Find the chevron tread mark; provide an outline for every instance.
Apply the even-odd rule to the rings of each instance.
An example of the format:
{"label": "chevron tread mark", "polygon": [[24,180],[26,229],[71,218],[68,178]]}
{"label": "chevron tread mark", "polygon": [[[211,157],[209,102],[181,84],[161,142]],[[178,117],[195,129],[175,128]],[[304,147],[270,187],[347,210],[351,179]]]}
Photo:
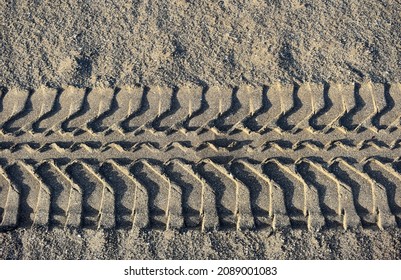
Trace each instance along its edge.
{"label": "chevron tread mark", "polygon": [[8,166],[7,171],[9,174],[12,184],[14,184],[19,192],[20,196],[18,211],[19,217],[18,224],[25,227],[47,226],[50,212],[50,203],[51,191],[41,180],[38,176],[33,165],[24,161],[20,161]]}
{"label": "chevron tread mark", "polygon": [[99,172],[99,164],[95,162],[89,163],[82,161],[71,163],[65,170],[70,173],[74,182],[81,187],[83,195],[82,204],[83,225],[92,228],[111,228],[115,226],[115,213],[114,192],[112,188],[102,176]]}
{"label": "chevron tread mark", "polygon": [[[116,131],[124,134],[131,131],[139,133],[143,130],[177,132],[183,127],[191,127],[198,131],[211,130],[217,133],[229,134],[239,131],[250,133],[255,127],[259,127],[258,133],[269,131],[296,133],[305,129],[316,134],[315,128],[320,127],[323,132],[342,131],[361,132],[366,129],[388,133],[398,129],[400,122],[399,108],[400,104],[399,96],[400,84],[383,85],[366,82],[361,84],[328,84],[328,93],[324,98],[325,86],[307,83],[298,85],[272,84],[265,93],[264,87],[246,86],[227,88],[213,86],[205,89],[191,84],[173,88],[157,87],[124,86],[120,88],[102,88],[82,89],[69,86],[64,88],[55,89],[42,86],[35,90],[25,90],[14,88],[4,91],[1,101],[0,122],[0,132],[17,136],[26,132],[32,132],[41,137],[55,132],[62,133],[69,132],[78,133],[83,132],[102,134]],[[247,127],[247,121],[255,115],[253,127]]]}
{"label": "chevron tread mark", "polygon": [[56,132],[65,132],[65,122],[74,114],[78,112],[82,105],[84,98],[85,94],[85,90],[76,88],[70,86],[64,89],[63,90],[58,98],[55,99],[55,113],[41,120],[40,125],[44,130],[43,134],[50,134]]}
{"label": "chevron tread mark", "polygon": [[140,109],[143,90],[142,88],[133,86],[125,86],[118,90],[115,95],[115,101],[117,108],[109,114],[105,115],[102,121],[103,127],[107,128],[107,131],[117,131],[122,134],[126,133],[127,125],[126,123],[129,122],[129,118],[136,112]]}
{"label": "chevron tread mark", "polygon": [[82,190],[71,178],[65,170],[66,165],[59,165],[56,161],[50,160],[42,163],[37,169],[37,171],[44,183],[52,189],[51,204],[51,208],[49,221],[49,225],[67,228],[80,227],[82,222],[81,218],[82,216]]}
{"label": "chevron tread mark", "polygon": [[399,170],[399,162],[373,158],[359,164],[349,159],[333,158],[329,163],[313,158],[304,158],[294,161],[289,158],[273,158],[260,162],[249,159],[204,159],[196,163],[177,158],[164,163],[147,159],[132,161],[125,159],[113,159],[103,162],[85,159],[72,161],[48,160],[39,163],[27,160],[2,164],[0,201],[1,211],[1,228],[48,226],[71,227],[145,229],[149,228],[168,229],[235,229],[239,230],[271,227],[275,229],[290,227],[294,228],[351,227],[375,227],[383,229],[399,226],[401,203],[399,197],[401,176]]}
{"label": "chevron tread mark", "polygon": [[396,84],[387,85],[388,91],[385,90],[385,98],[387,106],[383,111],[383,115],[381,116],[379,121],[381,125],[385,127],[383,128],[390,132],[398,128],[400,124],[401,116],[401,83],[394,83]]}
{"label": "chevron tread mark", "polygon": [[392,163],[382,162],[376,159],[369,159],[364,167],[364,171],[374,180],[377,185],[382,191],[376,199],[381,202],[386,204],[385,211],[382,215],[385,219],[381,221],[382,227],[391,227],[396,223],[400,224],[401,220],[401,175],[394,167]]}
{"label": "chevron tread mark", "polygon": [[355,208],[358,214],[361,218],[361,222],[365,225],[372,225],[377,224],[378,218],[378,208],[377,202],[375,198],[375,185],[369,177],[363,172],[361,172],[360,167],[358,163],[351,164],[345,159],[338,158],[333,160],[331,167],[333,172],[337,177],[341,181],[349,186],[352,192]]}
{"label": "chevron tread mark", "polygon": [[273,226],[272,219],[273,221],[272,188],[272,183],[263,173],[259,165],[255,165],[247,161],[243,160],[238,160],[233,162],[230,169],[231,169],[233,175],[245,185],[249,188],[252,214],[254,217],[255,223],[255,227],[262,228],[270,226]]}
{"label": "chevron tread mark", "polygon": [[312,131],[315,130],[311,127],[310,122],[313,116],[318,112],[324,108],[323,85],[305,84],[301,85],[294,96],[294,99],[297,99],[300,106],[298,110],[288,116],[287,122],[291,127],[291,132],[295,133],[300,130],[307,129],[311,129]]}
{"label": "chevron tread mark", "polygon": [[162,114],[159,121],[159,127],[170,132],[181,130],[185,133],[187,130],[186,123],[189,118],[196,112],[200,110],[202,105],[202,88],[195,86],[184,86],[179,89],[174,89],[172,94],[171,99],[170,109]]}
{"label": "chevron tread mark", "polygon": [[158,164],[144,159],[134,163],[131,170],[134,176],[142,185],[147,191],[149,199],[148,207],[149,211],[149,226],[151,227],[163,229],[176,228],[182,228],[183,224],[182,210],[181,206],[182,204],[181,199],[182,201],[181,189],[165,175],[163,168]]}
{"label": "chevron tread mark", "polygon": [[222,228],[245,229],[254,228],[254,222],[250,204],[250,197],[248,188],[241,182],[234,177],[224,164],[219,164],[212,161],[212,160],[207,159],[199,163],[199,171],[201,175],[213,189],[216,196],[216,207],[219,220],[219,227]]}
{"label": "chevron tread mark", "polygon": [[184,219],[184,225],[188,228],[198,228],[202,230],[209,229],[214,229],[218,227],[218,219],[215,198],[215,194],[211,186],[196,172],[191,164],[178,159],[173,159],[168,164],[166,169],[171,180],[181,187],[182,193],[182,208]]}
{"label": "chevron tread mark", "polygon": [[1,88],[0,109],[0,231],[20,227],[106,228],[180,230],[233,230],[298,228],[315,229],[330,227],[343,229],[359,227],[386,229],[401,226],[401,167],[399,155],[401,132],[401,87],[399,83],[383,84],[365,82],[352,84],[293,84],[209,86],[186,85],[172,86],[134,86],[81,88],[72,87],[52,88],[41,86],[36,89]]}
{"label": "chevron tread mark", "polygon": [[20,197],[19,192],[10,180],[9,177],[3,168],[0,165],[0,230],[13,228],[18,226],[18,221],[19,199]]}
{"label": "chevron tread mark", "polygon": [[149,201],[147,189],[136,179],[130,171],[130,166],[126,163],[122,163],[117,160],[109,160],[104,164],[102,166],[102,172],[115,191],[116,209],[116,226],[118,227],[130,229],[142,229],[148,227],[149,223]]}

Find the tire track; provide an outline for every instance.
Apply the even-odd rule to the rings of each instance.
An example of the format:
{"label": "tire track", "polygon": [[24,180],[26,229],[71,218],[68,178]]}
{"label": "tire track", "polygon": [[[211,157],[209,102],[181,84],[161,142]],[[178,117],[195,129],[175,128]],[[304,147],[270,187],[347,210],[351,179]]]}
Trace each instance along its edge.
{"label": "tire track", "polygon": [[399,198],[401,175],[393,166],[400,161],[390,162],[375,158],[360,164],[348,159],[335,158],[328,163],[315,158],[305,158],[295,161],[290,158],[274,158],[259,162],[249,159],[205,159],[198,162],[191,162],[177,158],[164,163],[143,159],[135,161],[114,159],[103,163],[95,163],[86,159],[63,162],[47,161],[41,164],[29,164],[22,160],[5,166],[0,173],[2,180],[0,192],[1,220],[2,229],[38,226],[109,228],[152,229],[197,229],[201,230],[222,229],[259,229],[270,227],[277,229],[286,227],[315,229],[327,227],[341,228],[360,227],[385,229],[398,226],[401,215],[401,202]]}
{"label": "tire track", "polygon": [[124,228],[134,230],[162,229],[237,230],[272,228],[305,228],[309,229],[361,227],[383,229],[401,226],[401,167],[399,155],[401,134],[400,125],[400,84],[310,84],[291,85],[277,84],[263,87],[247,86],[222,88],[218,86],[202,87],[191,85],[169,88],[165,87],[79,88],[69,87],[57,89],[41,87],[36,90],[3,89],[0,101],[0,230],[6,230],[18,227],[109,228]]}

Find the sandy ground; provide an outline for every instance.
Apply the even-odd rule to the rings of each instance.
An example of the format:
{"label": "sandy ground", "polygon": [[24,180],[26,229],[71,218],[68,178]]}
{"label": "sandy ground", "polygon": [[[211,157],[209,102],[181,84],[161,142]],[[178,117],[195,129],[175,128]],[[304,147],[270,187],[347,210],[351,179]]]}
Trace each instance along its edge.
{"label": "sandy ground", "polygon": [[330,0],[320,1],[296,0],[286,1],[272,0],[200,1],[184,0],[162,1],[121,0],[91,1],[38,1],[9,0],[0,2],[0,36],[1,40],[0,69],[0,84],[9,87],[16,85],[31,88],[43,84],[57,86],[64,85],[91,86],[99,84],[118,85],[139,83],[149,85],[163,84],[176,85],[190,81],[195,83],[213,85],[220,84],[239,85],[245,83],[267,84],[273,81],[308,81],[349,82],[370,79],[375,82],[400,81],[401,73],[400,30],[401,6],[399,0],[356,0],[346,1]]}
{"label": "sandy ground", "polygon": [[297,230],[279,231],[274,233],[270,231],[246,232],[222,231],[218,232],[202,233],[198,231],[179,232],[169,231],[155,231],[136,233],[125,231],[104,231],[100,230],[68,231],[56,229],[51,231],[33,230],[17,230],[0,235],[0,259],[7,259],[401,259],[401,253],[400,230],[379,231],[363,230],[328,230],[321,232],[312,232]]}
{"label": "sandy ground", "polygon": [[[339,82],[346,83],[366,81],[389,83],[401,81],[401,4],[399,0],[303,1],[256,0],[252,1],[194,1],[190,0],[160,1],[43,1],[39,0],[25,1],[14,0],[0,2],[0,86],[32,89],[42,85],[53,87],[72,85],[79,87],[90,87],[102,85],[113,87],[129,84],[158,85],[179,85],[190,82],[201,85],[241,85],[246,84],[265,85],[276,81],[287,82]],[[116,258],[149,259],[392,259],[401,259],[400,229],[378,230],[357,229],[353,230],[325,230],[317,232],[302,230],[240,232],[228,231],[206,233],[194,232],[163,232],[157,231],[134,233],[120,230],[98,231],[65,231],[57,228],[50,231],[21,229],[0,233],[0,259],[112,259]]]}

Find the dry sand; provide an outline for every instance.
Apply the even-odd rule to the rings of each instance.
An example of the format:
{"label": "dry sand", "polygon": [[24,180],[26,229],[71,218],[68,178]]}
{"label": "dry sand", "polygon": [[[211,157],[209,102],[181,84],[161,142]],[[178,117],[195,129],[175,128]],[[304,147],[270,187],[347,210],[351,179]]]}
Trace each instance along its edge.
{"label": "dry sand", "polygon": [[369,79],[375,82],[400,82],[401,72],[400,32],[401,6],[399,0],[302,1],[298,0],[210,1],[175,0],[171,1],[123,1],[119,0],[93,1],[35,1],[9,0],[0,2],[1,69],[0,84],[7,87],[18,86],[34,88],[41,84],[91,86],[98,84],[120,85],[140,83],[147,85],[165,84],[176,85],[190,81],[198,84],[217,85],[240,85],[245,83],[266,84],[276,81],[354,82]]}
{"label": "dry sand", "polygon": [[279,231],[274,233],[270,231],[246,232],[224,231],[205,233],[197,231],[182,232],[164,231],[155,231],[136,233],[123,230],[116,230],[107,231],[101,230],[67,231],[56,229],[51,231],[29,230],[18,230],[0,235],[0,258],[5,259],[399,259],[401,246],[399,230],[378,231],[366,230],[360,231],[349,230],[345,231],[337,230],[326,230],[322,232],[312,232],[297,230]]}
{"label": "dry sand", "polygon": [[[71,85],[82,88],[100,86],[115,87],[138,84],[148,86],[161,85],[178,86],[189,83],[205,86],[240,86],[247,84],[262,86],[278,81],[284,83],[312,81],[319,83],[348,83],[370,81],[378,83],[401,82],[401,4],[399,0],[327,1],[280,1],[276,0],[232,1],[128,1],[10,1],[0,2],[0,87],[34,89],[42,85],[55,88]],[[0,259],[118,259],[125,258],[142,259],[314,259],[401,259],[400,229],[375,230],[358,228],[345,231],[340,229],[316,231],[305,230],[221,231],[205,233],[197,231],[144,231],[133,233],[123,230],[85,230],[72,231],[56,228],[49,231],[37,229],[19,229],[0,233]]]}

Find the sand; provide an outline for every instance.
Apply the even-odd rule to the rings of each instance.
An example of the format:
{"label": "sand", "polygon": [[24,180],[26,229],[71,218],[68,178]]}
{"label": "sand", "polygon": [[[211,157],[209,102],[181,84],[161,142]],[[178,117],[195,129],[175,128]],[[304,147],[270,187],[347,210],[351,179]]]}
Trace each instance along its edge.
{"label": "sand", "polygon": [[[206,88],[234,88],[248,86],[263,88],[276,83],[300,86],[308,82],[327,85],[364,85],[372,82],[385,87],[401,82],[401,1],[330,1],[277,1],[273,0],[235,1],[138,1],[36,1],[1,1],[0,6],[0,84],[3,102],[4,96],[15,90],[25,90],[31,94],[43,85],[55,91],[73,86],[74,90],[89,93],[93,88],[108,89],[123,88],[127,85],[153,88],[160,86],[179,89],[188,85]],[[358,226],[347,230],[342,227],[317,229],[301,228],[251,230],[233,229],[204,232],[197,230],[143,230],[132,232],[126,229],[64,229],[57,227],[30,229],[29,213],[24,219],[28,226],[0,233],[0,259],[276,259],[401,259],[400,230],[398,226],[383,229]],[[17,133],[26,123],[14,117],[3,128],[0,139],[22,139],[6,133]],[[343,122],[347,128],[352,128],[356,121],[350,117]],[[13,111],[6,114],[11,118],[21,99],[17,93]],[[100,132],[101,126],[92,122],[89,128],[95,133]],[[350,116],[362,110],[356,105]],[[30,119],[28,106],[24,109],[32,123],[38,119]],[[9,158],[1,153],[1,164]],[[355,158],[363,158],[364,153],[356,153]],[[396,139],[390,134],[386,143]],[[281,126],[285,128],[292,124],[283,122]],[[92,140],[82,135],[83,142]],[[32,138],[33,146],[40,142]],[[25,145],[29,134],[24,135]],[[17,122],[17,130],[12,127]],[[163,127],[156,122],[157,128]],[[36,128],[39,134],[44,132]],[[26,159],[26,155],[17,159]],[[34,155],[33,160],[40,159]]]}

